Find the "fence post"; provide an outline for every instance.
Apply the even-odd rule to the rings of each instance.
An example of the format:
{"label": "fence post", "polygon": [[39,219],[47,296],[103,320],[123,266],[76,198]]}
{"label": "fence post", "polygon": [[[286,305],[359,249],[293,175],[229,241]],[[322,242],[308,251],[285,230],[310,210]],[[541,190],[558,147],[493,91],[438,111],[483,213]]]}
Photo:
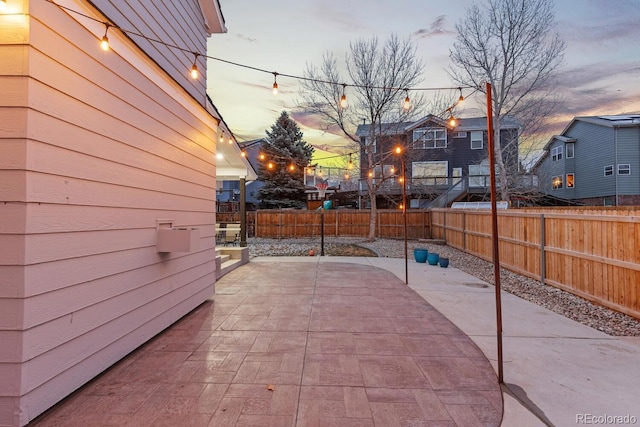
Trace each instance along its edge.
{"label": "fence post", "polygon": [[540,234],[541,232],[540,239],[540,278],[541,284],[545,284],[546,273],[545,240],[545,219],[544,214],[540,214]]}
{"label": "fence post", "polygon": [[466,214],[463,210],[462,215],[462,248],[463,252],[466,252]]}
{"label": "fence post", "polygon": [[447,241],[447,237],[446,239],[447,233],[447,215],[446,208],[443,208],[443,239],[446,245]]}

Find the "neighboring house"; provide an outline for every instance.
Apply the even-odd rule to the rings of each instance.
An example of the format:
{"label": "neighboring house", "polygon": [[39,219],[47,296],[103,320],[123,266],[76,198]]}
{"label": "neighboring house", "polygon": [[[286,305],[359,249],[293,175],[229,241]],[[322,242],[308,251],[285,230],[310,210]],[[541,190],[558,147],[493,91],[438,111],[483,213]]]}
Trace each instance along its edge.
{"label": "neighboring house", "polygon": [[[377,138],[371,142],[369,124],[363,124],[358,127],[356,134],[361,140],[360,164],[362,180],[372,175],[373,180],[400,174],[400,159],[390,154],[395,146],[401,146],[406,149],[407,189],[411,207],[424,207],[432,199],[456,186],[464,184],[465,192],[458,195],[457,199],[473,193],[485,195],[489,186],[489,172],[487,126],[487,119],[483,117],[459,119],[454,127],[449,122],[433,115],[428,116],[415,122],[395,123],[383,123],[376,132]],[[503,158],[509,170],[518,170],[518,145],[519,125],[509,117],[505,117],[502,122],[501,135],[503,146],[509,146],[503,153]],[[377,163],[372,170],[369,164],[365,149],[372,150]],[[397,193],[398,185],[388,185],[385,190]]]}
{"label": "neighboring house", "polygon": [[[219,182],[217,190],[218,212],[234,212],[239,210],[238,205],[240,198],[240,188],[241,182],[236,179],[231,180],[224,180]],[[264,138],[239,143],[239,147],[243,150],[244,155],[256,177],[258,173],[254,173],[259,169],[259,161],[258,157],[260,152],[262,142]],[[265,184],[257,179],[253,179],[245,184],[245,201],[247,206],[247,210],[255,210],[261,201],[257,198],[258,190]]]}
{"label": "neighboring house", "polygon": [[589,205],[640,205],[640,115],[621,114],[623,115],[603,116],[575,117],[560,135],[553,136],[545,146],[545,151],[534,167],[534,173],[538,176],[541,188],[546,193],[555,197]]}
{"label": "neighboring house", "polygon": [[[218,0],[196,0],[143,2],[108,0],[9,0],[0,15],[0,315],[0,426],[23,426],[213,295],[216,277],[215,246],[215,191],[218,171],[215,154],[223,151],[237,171],[242,170],[238,144],[218,144],[226,126],[206,95],[206,58],[188,52],[205,54],[209,35],[226,31]],[[175,235],[174,231],[190,236],[192,245],[165,252],[158,236]],[[107,30],[106,21],[114,26],[108,27],[109,51],[101,51],[99,42]],[[200,75],[196,81],[188,75],[195,59]],[[151,41],[119,29],[140,33],[167,44]],[[187,230],[158,231],[173,226]],[[169,47],[177,44],[187,52]]]}

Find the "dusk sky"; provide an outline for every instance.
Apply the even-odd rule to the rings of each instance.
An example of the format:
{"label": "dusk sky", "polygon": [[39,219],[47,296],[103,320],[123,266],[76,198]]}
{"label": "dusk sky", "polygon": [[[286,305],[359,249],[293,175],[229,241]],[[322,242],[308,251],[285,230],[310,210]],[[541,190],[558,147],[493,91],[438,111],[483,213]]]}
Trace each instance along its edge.
{"label": "dusk sky", "polygon": [[[445,70],[449,63],[449,51],[455,39],[454,25],[465,13],[472,0],[459,0],[455,2],[426,2],[422,0],[383,1],[379,0],[276,0],[265,2],[250,0],[220,0],[228,32],[210,37],[208,55],[266,70],[302,77],[307,63],[320,66],[323,53],[331,50],[342,63],[351,41],[376,36],[383,43],[393,32],[402,38],[411,37],[425,65],[425,77],[420,87],[449,87],[458,85],[451,81]],[[564,99],[554,118],[553,132],[560,132],[574,116],[640,112],[640,0],[556,0],[555,6],[558,29],[566,43],[565,62],[560,70],[558,91]],[[272,95],[273,75],[231,65],[208,59],[208,92],[239,142],[263,137],[282,111],[294,112],[299,98],[299,80],[278,76],[279,95]],[[312,117],[295,116],[307,142],[317,146],[345,146],[344,136],[331,134],[318,129]],[[470,102],[461,117],[485,115]]]}

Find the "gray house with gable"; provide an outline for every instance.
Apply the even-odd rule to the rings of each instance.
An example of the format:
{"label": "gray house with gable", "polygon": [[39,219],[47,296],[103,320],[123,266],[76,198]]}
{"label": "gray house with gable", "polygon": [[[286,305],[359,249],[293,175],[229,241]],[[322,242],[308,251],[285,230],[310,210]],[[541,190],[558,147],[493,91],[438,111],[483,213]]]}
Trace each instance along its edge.
{"label": "gray house with gable", "polygon": [[[487,117],[462,118],[456,120],[455,124],[431,114],[415,122],[383,123],[372,133],[369,123],[359,125],[356,134],[360,139],[360,179],[387,179],[387,184],[379,192],[383,198],[400,192],[401,186],[391,178],[399,173],[401,166],[398,156],[391,155],[395,146],[402,146],[406,150],[407,192],[411,207],[434,207],[435,199],[446,193],[452,193],[442,205],[447,205],[456,200],[482,200],[488,196],[489,176]],[[509,170],[517,170],[519,166],[518,145],[520,126],[514,118],[509,116],[502,119],[501,128],[501,141],[503,148],[503,158]],[[367,154],[369,150],[373,152],[374,165],[369,165]]]}
{"label": "gray house with gable", "polygon": [[534,167],[534,173],[538,176],[541,190],[552,196],[589,205],[640,205],[640,114],[620,114],[622,115],[575,117],[560,135],[553,136],[545,146],[545,151]]}

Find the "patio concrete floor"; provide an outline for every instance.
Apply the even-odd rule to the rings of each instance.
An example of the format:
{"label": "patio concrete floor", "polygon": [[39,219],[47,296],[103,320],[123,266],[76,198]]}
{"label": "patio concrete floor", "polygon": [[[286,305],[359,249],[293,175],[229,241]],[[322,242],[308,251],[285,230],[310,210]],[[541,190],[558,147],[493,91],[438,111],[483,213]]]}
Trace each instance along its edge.
{"label": "patio concrete floor", "polygon": [[325,262],[252,262],[230,273],[217,282],[215,296],[33,422],[37,426],[419,426],[500,426],[503,410],[502,396],[494,369],[473,341],[390,271],[372,265]]}

